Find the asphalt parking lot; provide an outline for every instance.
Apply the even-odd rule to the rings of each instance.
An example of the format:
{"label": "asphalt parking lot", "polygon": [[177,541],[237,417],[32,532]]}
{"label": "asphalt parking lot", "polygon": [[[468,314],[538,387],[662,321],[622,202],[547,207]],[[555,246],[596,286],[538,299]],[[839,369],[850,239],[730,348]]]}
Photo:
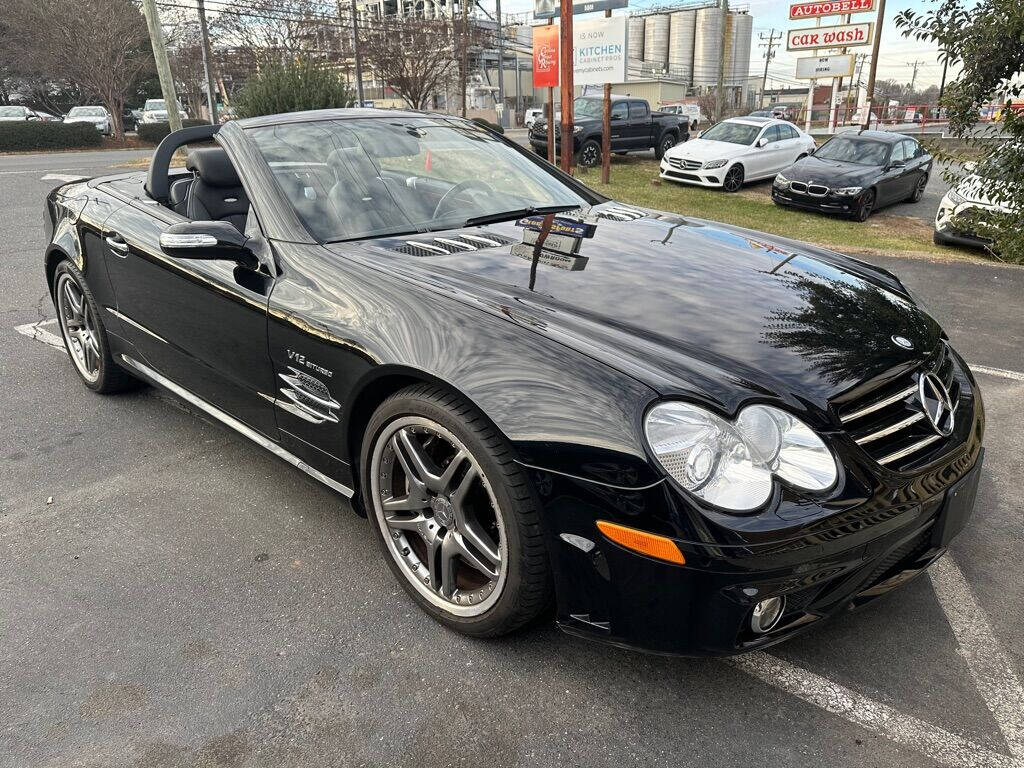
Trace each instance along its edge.
{"label": "asphalt parking lot", "polygon": [[922,296],[976,370],[988,411],[987,456],[975,517],[930,575],[786,645],[729,660],[660,658],[581,642],[544,623],[500,641],[475,641],[450,633],[421,613],[394,581],[363,520],[351,513],[345,500],[240,437],[183,409],[151,389],[116,397],[95,396],[79,384],[64,354],[48,344],[54,312],[42,278],[42,200],[59,175],[96,175],[122,155],[71,154],[0,157],[0,411],[3,415],[0,495],[0,766],[480,766],[831,766],[1024,768],[1024,573],[1024,503],[1016,484],[1024,473],[1024,313],[1024,269],[977,263],[878,258]]}

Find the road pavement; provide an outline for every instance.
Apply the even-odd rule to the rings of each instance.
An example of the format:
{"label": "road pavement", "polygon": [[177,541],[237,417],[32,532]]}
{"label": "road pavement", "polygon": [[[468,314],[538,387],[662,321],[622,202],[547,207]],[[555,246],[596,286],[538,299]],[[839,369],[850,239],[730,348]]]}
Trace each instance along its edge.
{"label": "road pavement", "polygon": [[0,158],[0,197],[0,318],[0,411],[3,415],[0,490],[0,766],[176,767],[193,766],[718,766],[1023,768],[1024,597],[1022,508],[1016,483],[1023,471],[1024,333],[1024,270],[983,264],[880,259],[923,295],[978,372],[989,415],[987,463],[974,519],[933,573],[869,606],[773,650],[724,661],[662,658],[591,644],[561,634],[546,621],[503,640],[475,641],[448,632],[417,609],[394,580],[367,529],[345,500],[228,430],[185,410],[151,389],[115,397],[96,396],[79,384],[64,353],[14,330],[54,316],[42,278],[41,206],[55,169],[71,166],[62,156]]}

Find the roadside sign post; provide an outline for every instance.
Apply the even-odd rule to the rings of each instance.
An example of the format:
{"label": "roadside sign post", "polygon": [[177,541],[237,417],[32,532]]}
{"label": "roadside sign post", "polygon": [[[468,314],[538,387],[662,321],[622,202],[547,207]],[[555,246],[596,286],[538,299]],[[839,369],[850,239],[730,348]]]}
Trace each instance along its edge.
{"label": "roadside sign post", "polygon": [[555,160],[555,130],[554,126],[555,116],[553,97],[553,87],[559,83],[559,41],[558,32],[553,25],[553,19],[549,18],[546,26],[533,26],[533,88],[547,88],[547,160],[553,164]]}
{"label": "roadside sign post", "polygon": [[[610,140],[611,126],[610,112],[611,108],[611,82],[605,82],[603,90],[602,135],[602,169],[601,178],[602,184],[607,185],[610,181],[610,168],[611,144]],[[611,9],[607,8],[604,13],[605,18],[611,18]]]}
{"label": "roadside sign post", "polygon": [[573,134],[574,60],[573,15],[572,0],[561,0],[559,52],[560,65],[561,137],[561,166],[563,171],[571,174],[574,160],[573,143]]}

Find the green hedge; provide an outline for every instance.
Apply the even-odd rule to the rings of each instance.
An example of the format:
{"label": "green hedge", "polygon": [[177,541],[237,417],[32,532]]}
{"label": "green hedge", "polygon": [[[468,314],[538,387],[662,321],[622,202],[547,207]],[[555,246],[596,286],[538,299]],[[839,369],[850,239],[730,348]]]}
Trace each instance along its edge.
{"label": "green hedge", "polygon": [[[137,130],[137,134],[140,141],[153,144],[157,144],[170,133],[170,126],[168,122],[160,122],[156,123],[139,124]],[[207,120],[183,120],[183,127],[188,127],[200,125],[209,125]]]}
{"label": "green hedge", "polygon": [[0,151],[19,151],[45,149],[69,149],[98,146],[102,143],[102,136],[91,123],[71,123],[26,121],[24,122],[0,122]]}

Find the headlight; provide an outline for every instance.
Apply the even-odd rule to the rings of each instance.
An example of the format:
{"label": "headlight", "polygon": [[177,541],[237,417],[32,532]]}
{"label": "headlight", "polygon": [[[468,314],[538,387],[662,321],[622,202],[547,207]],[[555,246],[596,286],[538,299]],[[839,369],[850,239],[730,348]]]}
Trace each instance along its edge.
{"label": "headlight", "polygon": [[967,202],[967,198],[961,194],[955,189],[951,189],[947,192],[946,196],[951,203],[955,205],[959,205],[965,202]]}
{"label": "headlight", "polygon": [[850,196],[858,194],[862,191],[863,187],[857,186],[849,187],[838,188],[834,190],[834,194],[845,196]]}
{"label": "headlight", "polygon": [[801,421],[777,408],[761,404],[746,406],[732,423],[702,408],[682,401],[660,403],[647,413],[645,431],[648,442],[662,468],[688,491],[709,503],[733,511],[749,511],[761,506],[771,498],[775,477],[800,488],[813,491],[824,491],[836,483],[838,471],[834,458],[820,437]]}
{"label": "headlight", "polygon": [[781,188],[787,188],[791,182],[781,174],[777,174],[774,180],[774,185]]}
{"label": "headlight", "polygon": [[708,169],[720,168],[727,164],[729,160],[715,160],[704,163],[703,168]]}

